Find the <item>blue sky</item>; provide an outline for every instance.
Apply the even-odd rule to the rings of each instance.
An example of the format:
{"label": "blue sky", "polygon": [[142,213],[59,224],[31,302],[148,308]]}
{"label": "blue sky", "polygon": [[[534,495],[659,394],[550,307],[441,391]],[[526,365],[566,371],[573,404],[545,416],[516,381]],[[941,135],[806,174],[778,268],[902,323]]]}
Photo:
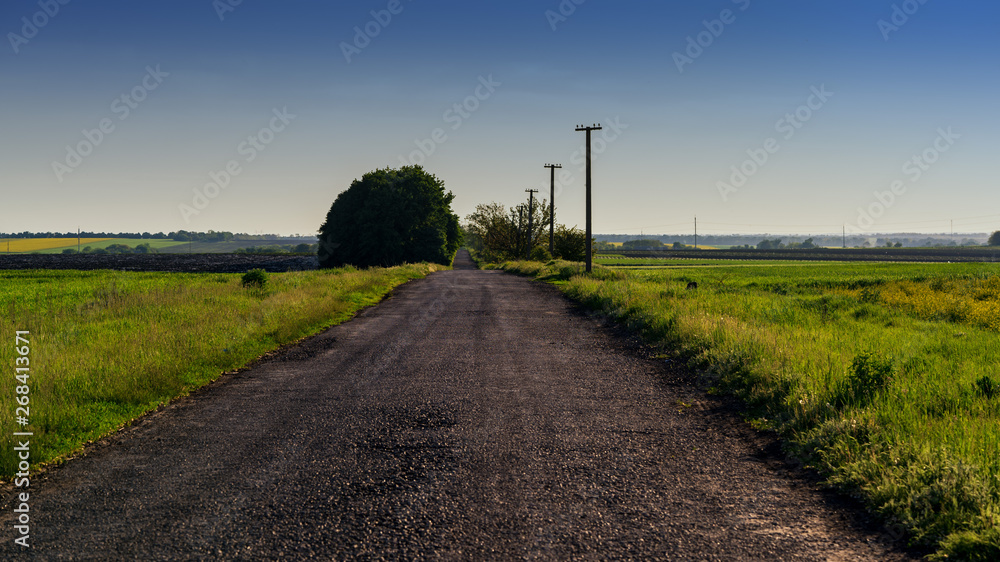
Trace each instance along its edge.
{"label": "blue sky", "polygon": [[178,0],[164,1],[7,0],[0,8],[0,93],[2,106],[0,231],[123,231],[218,230],[314,234],[335,196],[368,170],[419,162],[456,194],[454,208],[462,218],[482,202],[520,203],[532,187],[548,198],[548,162],[564,165],[556,197],[557,221],[583,226],[584,190],[579,124],[602,123],[594,145],[594,231],[600,233],[689,233],[696,214],[701,233],[829,233],[847,229],[860,232],[948,232],[982,232],[1000,229],[1000,187],[992,165],[1000,148],[1000,38],[994,30],[1000,6],[989,1],[849,0],[834,2],[723,0],[654,3],[623,0],[441,1]]}

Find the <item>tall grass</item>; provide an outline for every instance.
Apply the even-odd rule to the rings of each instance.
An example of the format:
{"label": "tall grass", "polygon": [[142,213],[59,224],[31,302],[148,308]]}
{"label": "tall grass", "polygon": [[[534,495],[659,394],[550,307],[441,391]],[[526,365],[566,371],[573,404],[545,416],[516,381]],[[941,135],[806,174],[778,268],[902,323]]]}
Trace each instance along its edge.
{"label": "tall grass", "polygon": [[[4,452],[12,451],[11,431],[15,430],[14,331],[30,330],[30,419],[32,464],[56,459],[119,427],[138,416],[195,389],[273,349],[350,318],[359,308],[379,302],[394,286],[442,267],[423,264],[359,271],[352,268],[272,274],[264,288],[244,287],[238,274],[173,274],[100,271],[0,271],[0,363],[9,373],[0,393],[0,426],[7,428],[2,437]],[[14,454],[0,455],[0,478],[8,478],[16,472]]]}
{"label": "tall grass", "polygon": [[[754,426],[776,430],[786,441],[790,452],[820,470],[833,485],[864,499],[873,511],[906,529],[911,543],[937,547],[935,559],[1000,560],[1000,333],[993,313],[1000,302],[1000,267],[987,264],[845,264],[773,265],[626,271],[598,267],[589,277],[569,263],[505,263],[504,268],[559,283],[567,295],[629,325],[705,376],[716,389],[733,393],[746,401]],[[698,289],[686,290],[690,281],[698,282]]]}

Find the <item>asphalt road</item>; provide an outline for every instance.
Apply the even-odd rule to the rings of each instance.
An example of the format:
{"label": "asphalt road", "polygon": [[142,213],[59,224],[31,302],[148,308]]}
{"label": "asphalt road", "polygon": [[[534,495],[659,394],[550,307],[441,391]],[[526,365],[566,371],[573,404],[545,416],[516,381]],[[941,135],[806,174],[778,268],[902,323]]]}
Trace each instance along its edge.
{"label": "asphalt road", "polygon": [[904,558],[877,527],[868,528],[860,513],[821,492],[774,457],[774,447],[741,424],[728,401],[697,391],[686,374],[654,359],[639,345],[576,309],[553,288],[500,272],[478,271],[461,259],[457,268],[402,286],[390,299],[347,322],[153,414],[32,482],[30,552],[13,545],[11,492],[8,488],[0,519],[5,538],[0,558],[57,560],[288,559],[524,559],[613,558],[691,560],[880,560]]}

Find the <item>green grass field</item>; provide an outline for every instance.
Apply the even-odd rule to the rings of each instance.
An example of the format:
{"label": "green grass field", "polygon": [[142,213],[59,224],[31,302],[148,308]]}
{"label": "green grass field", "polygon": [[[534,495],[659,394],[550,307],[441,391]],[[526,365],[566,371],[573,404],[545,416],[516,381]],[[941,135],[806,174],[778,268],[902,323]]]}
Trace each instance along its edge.
{"label": "green grass field", "polygon": [[[0,425],[6,429],[1,439],[3,452],[12,452],[12,431],[17,431],[15,399],[23,399],[14,375],[18,355],[15,349],[15,331],[28,330],[29,352],[28,404],[30,421],[32,466],[65,456],[86,443],[112,432],[135,418],[197,388],[275,348],[350,318],[360,308],[377,303],[396,285],[443,268],[427,264],[358,271],[352,268],[272,274],[263,289],[243,288],[240,274],[183,274],[60,270],[0,271],[0,362],[9,374],[0,391]],[[0,479],[10,478],[17,470],[14,454],[0,455]]]}
{"label": "green grass field", "polygon": [[[718,264],[700,267],[644,269],[597,267],[592,275],[581,275],[579,264],[516,262],[501,267],[557,283],[568,296],[627,324],[661,347],[665,356],[688,363],[718,392],[732,392],[748,404],[748,420],[757,428],[777,431],[792,456],[819,470],[831,485],[862,499],[890,525],[905,527],[909,541],[937,549],[934,558],[954,560],[999,560],[1000,552],[1000,266],[993,264],[900,264],[896,263]],[[694,280],[699,288],[685,289]]]}
{"label": "green grass field", "polygon": [[285,246],[295,246],[302,243],[312,243],[307,240],[299,239],[288,239],[274,238],[276,239],[254,240],[246,241],[246,240],[223,242],[182,242],[160,251],[164,253],[232,253],[238,250],[250,247]]}
{"label": "green grass field", "polygon": [[[598,255],[592,263],[612,267],[645,268],[659,269],[666,268],[697,267],[744,266],[761,266],[761,260],[723,260],[676,258],[645,258],[607,257]],[[808,266],[817,262],[781,260],[769,260],[765,265],[772,266],[784,265],[789,266]],[[845,262],[825,262],[844,264]]]}

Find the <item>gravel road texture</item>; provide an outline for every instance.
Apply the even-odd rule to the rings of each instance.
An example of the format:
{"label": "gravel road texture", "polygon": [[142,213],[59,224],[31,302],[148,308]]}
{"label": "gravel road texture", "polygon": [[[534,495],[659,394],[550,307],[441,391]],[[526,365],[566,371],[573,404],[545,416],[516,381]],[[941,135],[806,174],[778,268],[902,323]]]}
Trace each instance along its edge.
{"label": "gravel road texture", "polygon": [[397,288],[392,297],[343,324],[264,359],[144,418],[30,482],[31,550],[13,545],[13,489],[3,489],[1,559],[90,560],[263,559],[456,559],[877,560],[911,559],[856,507],[820,490],[814,481],[781,460],[774,442],[744,426],[732,401],[704,394],[686,373],[652,357],[648,349],[567,301],[555,288],[501,272],[476,270],[463,252],[454,268]]}

